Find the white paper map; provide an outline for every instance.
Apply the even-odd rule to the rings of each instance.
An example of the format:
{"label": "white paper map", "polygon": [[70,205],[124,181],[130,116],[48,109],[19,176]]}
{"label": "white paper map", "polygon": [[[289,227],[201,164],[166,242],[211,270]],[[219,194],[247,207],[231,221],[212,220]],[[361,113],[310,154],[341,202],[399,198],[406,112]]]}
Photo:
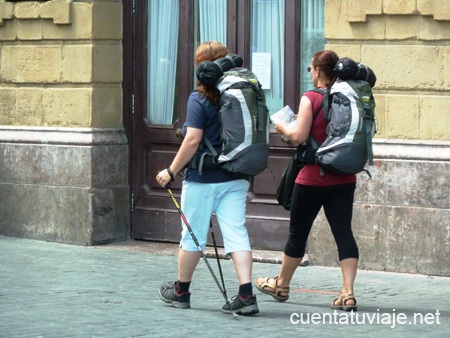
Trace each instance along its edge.
{"label": "white paper map", "polygon": [[295,114],[294,113],[291,108],[287,105],[286,106],[282,108],[282,109],[270,116],[271,119],[273,123],[277,123],[284,122],[288,124],[290,128],[293,128],[295,124],[296,120]]}

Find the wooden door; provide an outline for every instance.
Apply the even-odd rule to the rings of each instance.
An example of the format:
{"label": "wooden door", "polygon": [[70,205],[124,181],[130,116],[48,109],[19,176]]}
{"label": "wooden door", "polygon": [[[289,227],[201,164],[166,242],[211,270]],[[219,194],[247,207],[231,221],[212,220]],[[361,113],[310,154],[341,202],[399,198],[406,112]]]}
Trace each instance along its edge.
{"label": "wooden door", "polygon": [[[159,186],[155,179],[158,170],[169,167],[182,141],[176,136],[176,130],[183,125],[186,115],[186,103],[194,83],[193,56],[194,52],[193,1],[180,0],[180,22],[178,50],[182,57],[178,58],[177,94],[176,103],[179,114],[175,122],[171,125],[158,126],[149,123],[146,110],[147,104],[147,38],[146,34],[147,20],[147,1],[136,0],[133,7],[125,1],[124,32],[124,85],[125,125],[130,142],[130,181],[132,192],[132,237],[136,239],[175,242],[180,241],[181,221],[177,210],[167,191]],[[253,179],[248,195],[247,216],[247,224],[253,249],[283,250],[288,234],[288,223],[289,213],[277,204],[274,194],[283,169],[293,153],[293,149],[282,142],[277,134],[271,134],[271,149],[268,169]],[[229,20],[227,32],[227,45],[230,50],[244,56],[244,60],[249,59],[248,36],[245,32],[249,25],[249,19],[243,15],[249,12],[249,2],[240,0],[228,0]],[[299,101],[297,72],[285,71],[285,93],[284,102],[295,108]],[[297,62],[292,59],[298,49],[298,41],[291,25],[286,35],[287,52],[285,61],[288,67],[297,67]],[[172,190],[179,201],[182,181],[179,177],[172,185]],[[291,16],[293,12],[287,3],[286,18],[292,21],[299,19]],[[216,236],[217,241],[221,244],[220,236]],[[196,220],[189,220],[192,224]]]}

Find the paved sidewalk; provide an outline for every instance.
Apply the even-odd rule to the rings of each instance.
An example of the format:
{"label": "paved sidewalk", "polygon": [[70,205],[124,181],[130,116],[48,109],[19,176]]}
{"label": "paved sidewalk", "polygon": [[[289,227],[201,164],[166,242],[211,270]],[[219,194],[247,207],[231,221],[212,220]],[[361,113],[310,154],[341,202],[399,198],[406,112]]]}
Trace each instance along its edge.
{"label": "paved sidewalk", "polygon": [[[173,245],[164,247],[160,244],[136,241],[95,247],[83,247],[0,236],[0,338],[21,337],[206,337],[322,337],[450,337],[450,278],[366,271],[358,271],[355,289],[359,307],[357,313],[336,312],[327,306],[336,295],[341,285],[340,269],[311,266],[299,268],[291,285],[290,299],[284,303],[279,303],[255,290],[260,310],[258,315],[251,317],[240,316],[236,319],[221,312],[224,300],[202,259],[191,285],[191,309],[183,310],[169,307],[159,299],[157,292],[161,282],[176,279],[177,259]],[[237,292],[235,273],[231,261],[221,260],[229,298]],[[280,265],[255,261],[253,276],[273,276],[278,273]],[[210,259],[211,266],[217,271],[216,259]]]}

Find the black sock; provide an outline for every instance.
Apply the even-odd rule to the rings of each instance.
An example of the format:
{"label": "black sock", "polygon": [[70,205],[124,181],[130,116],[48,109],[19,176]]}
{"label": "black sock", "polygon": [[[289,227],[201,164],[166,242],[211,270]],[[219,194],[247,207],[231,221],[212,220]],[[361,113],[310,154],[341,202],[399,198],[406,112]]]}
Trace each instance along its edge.
{"label": "black sock", "polygon": [[183,282],[177,281],[177,291],[179,294],[190,291],[189,290],[190,284],[192,282]]}
{"label": "black sock", "polygon": [[253,295],[252,288],[252,283],[248,283],[240,285],[239,289],[239,293],[238,293],[240,297],[244,299],[249,299],[247,298]]}

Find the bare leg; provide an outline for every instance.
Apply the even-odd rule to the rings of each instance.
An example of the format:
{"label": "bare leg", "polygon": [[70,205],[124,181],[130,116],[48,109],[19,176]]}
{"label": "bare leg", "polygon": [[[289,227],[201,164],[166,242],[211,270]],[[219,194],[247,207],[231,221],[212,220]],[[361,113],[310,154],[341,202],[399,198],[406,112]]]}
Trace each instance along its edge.
{"label": "bare leg", "polygon": [[296,270],[300,264],[303,258],[303,257],[298,258],[294,258],[286,255],[287,254],[283,254],[282,263],[280,272],[278,280],[278,286],[281,287],[288,287],[290,284],[292,278]]}
{"label": "bare leg", "polygon": [[236,272],[238,276],[239,282],[239,286],[251,282],[252,268],[252,251],[238,251],[231,254]]}
{"label": "bare leg", "polygon": [[191,281],[196,267],[202,254],[198,251],[186,251],[180,248],[178,256],[178,280],[181,282],[189,282]]}
{"label": "bare leg", "polygon": [[[353,288],[358,266],[358,259],[354,258],[348,258],[341,261],[340,262],[341,269],[343,277],[343,287],[341,293],[344,295],[353,294]],[[354,300],[349,300],[347,305],[352,305],[354,304]]]}

